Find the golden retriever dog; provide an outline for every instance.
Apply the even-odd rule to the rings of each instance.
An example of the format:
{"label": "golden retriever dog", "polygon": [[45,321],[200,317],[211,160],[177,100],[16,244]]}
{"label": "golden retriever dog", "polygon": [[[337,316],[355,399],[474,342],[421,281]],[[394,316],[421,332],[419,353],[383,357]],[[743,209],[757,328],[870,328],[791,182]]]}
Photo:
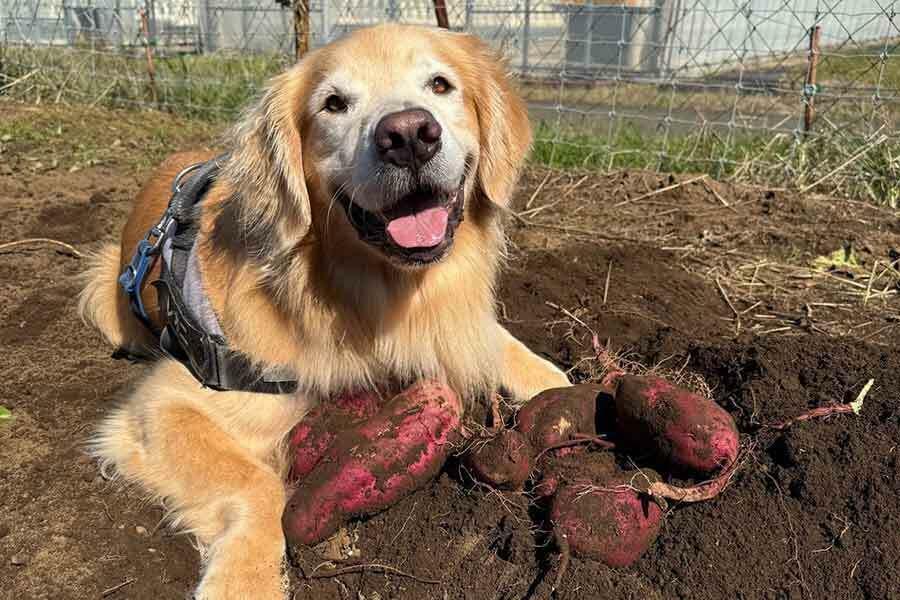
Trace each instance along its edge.
{"label": "golden retriever dog", "polygon": [[[195,535],[204,565],[194,597],[202,599],[282,599],[287,594],[283,566],[286,545],[280,522],[285,501],[286,434],[311,408],[344,391],[427,378],[445,382],[466,399],[485,398],[499,388],[518,403],[547,388],[570,385],[563,371],[529,351],[496,321],[495,284],[504,254],[502,220],[532,138],[526,107],[514,91],[497,56],[476,37],[432,28],[385,25],[357,31],[311,53],[273,80],[235,128],[219,172],[199,208],[196,258],[203,290],[228,346],[260,369],[288,369],[298,383],[295,393],[220,392],[201,385],[181,363],[162,356],[126,400],[101,423],[93,447],[107,472],[139,485],[165,506],[175,526]],[[173,155],[155,172],[138,196],[119,245],[107,247],[94,258],[80,302],[82,315],[116,347],[134,353],[158,353],[158,340],[132,313],[117,280],[141,240],[166,209],[173,180],[184,167],[214,156],[194,153]],[[142,294],[152,322],[163,319],[151,285]]]}

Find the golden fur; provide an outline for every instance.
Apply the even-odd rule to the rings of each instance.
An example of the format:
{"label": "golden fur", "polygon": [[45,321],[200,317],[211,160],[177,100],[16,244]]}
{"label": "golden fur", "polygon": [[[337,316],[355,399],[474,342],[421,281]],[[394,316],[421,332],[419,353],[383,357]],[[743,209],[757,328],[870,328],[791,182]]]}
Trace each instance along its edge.
{"label": "golden fur", "polygon": [[[441,378],[468,398],[483,397],[501,386],[519,402],[546,388],[569,384],[562,372],[527,349],[495,321],[494,285],[505,247],[499,213],[508,202],[532,137],[524,104],[512,90],[495,55],[476,38],[444,31],[391,25],[362,30],[314,52],[271,82],[261,99],[238,124],[230,144],[231,155],[204,203],[198,242],[203,285],[230,344],[263,368],[290,365],[302,384],[296,395],[272,395],[204,390],[179,363],[162,359],[125,403],[104,420],[93,446],[107,469],[141,485],[167,506],[176,525],[194,533],[204,553],[204,568],[196,598],[283,598],[281,513],[285,499],[283,476],[285,434],[314,404],[341,390],[388,381]],[[463,81],[464,115],[460,124],[478,143],[474,176],[465,189],[465,216],[448,257],[434,265],[417,269],[397,267],[357,239],[317,167],[322,161],[316,141],[320,127],[304,108],[319,80],[339,65],[372,90],[402,73],[423,49],[451,66]],[[139,194],[119,245],[106,248],[94,258],[80,302],[82,314],[115,346],[152,353],[152,339],[131,313],[115,281],[138,241],[165,210],[172,178],[183,167],[211,156],[181,153],[166,160]],[[148,289],[144,297],[153,318],[158,319],[154,294]]]}

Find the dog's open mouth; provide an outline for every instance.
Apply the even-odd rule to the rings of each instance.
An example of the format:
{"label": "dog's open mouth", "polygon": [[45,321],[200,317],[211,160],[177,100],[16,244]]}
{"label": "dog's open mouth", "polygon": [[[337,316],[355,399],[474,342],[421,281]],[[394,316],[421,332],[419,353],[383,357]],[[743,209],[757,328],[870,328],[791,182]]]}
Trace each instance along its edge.
{"label": "dog's open mouth", "polygon": [[463,193],[465,178],[453,191],[421,187],[404,196],[387,209],[379,213],[371,212],[350,201],[347,196],[341,195],[340,200],[350,221],[363,241],[377,248],[391,258],[408,264],[419,265],[435,262],[444,257],[452,245],[454,234],[463,217]]}

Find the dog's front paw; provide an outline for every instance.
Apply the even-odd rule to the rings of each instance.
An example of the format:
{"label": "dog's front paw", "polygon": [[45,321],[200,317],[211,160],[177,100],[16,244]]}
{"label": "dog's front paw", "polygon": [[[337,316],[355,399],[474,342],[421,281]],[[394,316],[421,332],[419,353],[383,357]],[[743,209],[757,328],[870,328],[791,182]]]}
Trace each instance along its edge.
{"label": "dog's front paw", "polygon": [[244,538],[211,548],[209,558],[200,582],[193,595],[194,600],[286,600],[288,592],[288,581],[284,567],[284,550],[283,541],[279,544],[268,543],[264,549]]}
{"label": "dog's front paw", "polygon": [[516,402],[525,403],[536,395],[548,389],[572,386],[571,382],[564,372],[548,361],[533,354],[525,368],[518,368],[514,370],[507,385]]}

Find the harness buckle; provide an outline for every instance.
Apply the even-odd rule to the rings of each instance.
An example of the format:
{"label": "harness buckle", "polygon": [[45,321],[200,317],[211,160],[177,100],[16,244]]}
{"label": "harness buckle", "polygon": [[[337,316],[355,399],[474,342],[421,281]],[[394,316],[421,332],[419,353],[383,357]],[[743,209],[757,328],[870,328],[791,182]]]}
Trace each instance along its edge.
{"label": "harness buckle", "polygon": [[154,264],[160,243],[159,238],[152,243],[146,238],[140,241],[131,261],[122,273],[118,280],[125,292],[135,313],[145,324],[150,325],[150,319],[146,312],[141,295],[141,290],[145,277]]}
{"label": "harness buckle", "polygon": [[146,312],[141,295],[141,290],[147,274],[152,268],[166,238],[170,227],[173,221],[173,217],[167,209],[157,224],[149,230],[145,237],[140,241],[130,262],[118,279],[119,283],[128,297],[133,311],[141,320],[146,325],[152,330],[150,319]]}

